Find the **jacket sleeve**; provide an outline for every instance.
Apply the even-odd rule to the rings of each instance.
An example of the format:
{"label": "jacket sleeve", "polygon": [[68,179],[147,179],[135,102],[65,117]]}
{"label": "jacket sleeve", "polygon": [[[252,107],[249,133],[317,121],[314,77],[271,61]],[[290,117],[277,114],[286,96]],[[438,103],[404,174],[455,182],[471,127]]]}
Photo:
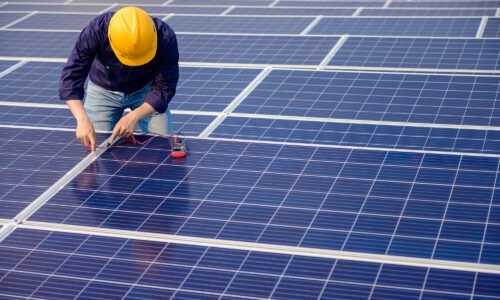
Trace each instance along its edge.
{"label": "jacket sleeve", "polygon": [[158,113],[164,113],[176,92],[177,83],[179,78],[179,56],[177,40],[172,30],[167,44],[161,49],[161,63],[157,73],[153,80],[151,87],[151,91],[147,94],[144,101],[152,106]]}
{"label": "jacket sleeve", "polygon": [[99,28],[99,24],[102,22],[101,17],[97,17],[88,24],[82,31],[79,36],[63,70],[60,78],[59,89],[59,96],[61,100],[82,100],[84,96],[84,85],[92,63],[98,51],[102,44],[102,38],[105,34]]}

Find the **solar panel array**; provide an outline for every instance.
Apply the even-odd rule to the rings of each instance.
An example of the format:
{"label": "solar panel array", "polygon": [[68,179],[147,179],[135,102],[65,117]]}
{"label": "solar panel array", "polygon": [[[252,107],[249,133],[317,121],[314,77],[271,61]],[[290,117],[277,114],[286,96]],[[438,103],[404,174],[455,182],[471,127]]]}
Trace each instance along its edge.
{"label": "solar panel array", "polygon": [[[500,74],[500,0],[461,1],[221,0],[120,1],[41,0],[0,2],[0,294],[0,298],[61,299],[159,299],[500,299],[500,173]],[[136,134],[142,145],[126,143],[111,149],[100,149],[92,156],[74,137],[75,120],[57,94],[60,71],[81,29],[99,13],[135,4],[168,23],[177,33],[181,62],[179,88],[171,104],[175,129],[187,135],[188,157],[179,160],[170,156],[171,140]],[[98,142],[104,144],[110,133],[98,133]]]}

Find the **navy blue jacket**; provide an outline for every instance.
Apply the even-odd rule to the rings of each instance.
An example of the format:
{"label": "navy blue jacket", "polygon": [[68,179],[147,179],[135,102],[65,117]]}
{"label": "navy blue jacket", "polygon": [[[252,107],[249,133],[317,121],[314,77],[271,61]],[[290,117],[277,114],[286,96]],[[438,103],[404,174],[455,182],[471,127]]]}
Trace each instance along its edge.
{"label": "navy blue jacket", "polygon": [[152,81],[152,90],[145,96],[145,101],[149,104],[159,113],[165,112],[169,103],[175,94],[179,75],[179,56],[176,37],[172,29],[160,19],[153,18],[158,34],[158,43],[156,55],[150,62],[144,65],[135,67],[123,65],[117,58],[111,48],[108,38],[108,23],[115,12],[107,12],[93,19],[81,32],[61,74],[59,93],[61,100],[82,100],[84,95],[84,84],[87,77],[95,84],[105,89],[129,94],[139,90]]}

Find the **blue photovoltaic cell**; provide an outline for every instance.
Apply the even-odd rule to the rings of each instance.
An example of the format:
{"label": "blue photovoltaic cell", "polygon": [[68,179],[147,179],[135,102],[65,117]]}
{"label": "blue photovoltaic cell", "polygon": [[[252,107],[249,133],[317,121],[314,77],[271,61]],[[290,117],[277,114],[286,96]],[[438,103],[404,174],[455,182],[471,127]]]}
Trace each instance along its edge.
{"label": "blue photovoltaic cell", "polygon": [[310,8],[304,7],[300,8],[296,8],[288,7],[290,8],[272,7],[236,7],[229,11],[228,15],[277,15],[281,16],[294,15],[313,15],[315,16],[319,15],[330,16],[350,16],[354,14],[356,10],[355,8]]}
{"label": "blue photovoltaic cell", "polygon": [[400,74],[355,73],[341,72],[274,70],[238,105],[234,112],[294,116],[321,117],[347,119],[445,124],[498,126],[500,122],[500,115],[494,104],[499,95],[500,77]]}
{"label": "blue photovoltaic cell", "polygon": [[283,299],[379,299],[431,297],[462,299],[457,297],[484,299],[497,296],[499,275],[482,273],[353,261],[282,254],[147,241],[70,233],[18,229],[0,244],[0,252],[4,258],[0,263],[0,296],[30,297],[42,299],[83,298],[105,298],[152,299],[164,298],[175,299]]}
{"label": "blue photovoltaic cell", "polygon": [[49,30],[53,29],[64,30],[81,30],[97,15],[81,14],[55,14],[37,13],[24,20],[9,27],[9,28],[14,29],[44,29]]}
{"label": "blue photovoltaic cell", "polygon": [[315,19],[312,17],[282,17],[278,18],[268,17],[244,17],[222,16],[179,16],[175,15],[167,20],[168,24],[177,32],[196,32],[219,33],[249,33],[272,34],[299,34]]}
{"label": "blue photovoltaic cell", "polygon": [[430,128],[403,126],[360,124],[288,120],[281,120],[235,117],[227,117],[209,137],[241,139],[282,142],[292,142],[328,145],[374,147],[421,150],[500,154],[500,134],[495,130],[490,131],[467,129],[439,128]]}
{"label": "blue photovoltaic cell", "polygon": [[11,128],[0,128],[0,151],[2,158],[0,165],[0,176],[1,180],[0,187],[0,218],[13,218],[47,189],[72,168],[87,154],[82,145],[78,143],[74,137],[74,132],[68,132],[22,129]]}
{"label": "blue photovoltaic cell", "polygon": [[331,7],[381,7],[385,4],[385,1],[313,1],[315,0],[309,1],[293,1],[281,0],[276,3],[275,7],[322,7],[326,8]]}
{"label": "blue photovoltaic cell", "polygon": [[32,4],[22,4],[8,3],[0,7],[0,11],[27,11],[50,12],[92,12],[96,13],[100,12],[110,6],[108,5],[100,5],[96,3],[92,5],[86,5],[64,4],[48,4],[46,3],[42,5]]}
{"label": "blue photovoltaic cell", "polygon": [[0,33],[0,39],[2,42],[2,47],[0,47],[0,55],[3,56],[32,57],[67,58],[71,51],[78,36],[79,32],[42,32],[14,31],[2,30]]}
{"label": "blue photovoltaic cell", "polygon": [[177,37],[179,41],[179,51],[181,55],[181,60],[185,62],[191,62],[257,64],[281,64],[304,65],[319,65],[339,39],[335,37],[317,37],[295,36],[260,36],[238,35],[215,35],[179,34]]}
{"label": "blue photovoltaic cell", "polygon": [[500,66],[500,40],[490,39],[452,39],[430,38],[399,38],[349,37],[329,63],[329,66],[353,66],[399,68],[457,69],[472,70],[498,70]]}
{"label": "blue photovoltaic cell", "polygon": [[65,104],[59,99],[58,92],[60,75],[63,63],[39,62],[29,62],[24,65],[3,76],[0,80],[0,86],[2,86],[0,93],[0,100],[10,102],[48,103],[55,104]]}
{"label": "blue photovoltaic cell", "polygon": [[489,9],[446,9],[445,8],[441,9],[393,9],[388,8],[380,9],[374,9],[366,8],[361,10],[358,16],[481,16],[494,16],[496,13],[496,9],[493,8]]}
{"label": "blue photovoltaic cell", "polygon": [[371,18],[367,17],[359,18],[353,18],[338,17],[334,18],[322,18],[311,30],[308,34],[323,34],[338,35],[342,34],[359,35],[401,36],[422,36],[445,37],[475,37],[481,20],[481,18]]}
{"label": "blue photovoltaic cell", "polygon": [[233,101],[235,97],[243,91],[248,85],[261,71],[256,69],[216,68],[181,67],[179,83],[177,87],[177,92],[170,104],[170,108],[178,110],[222,112],[227,105]]}
{"label": "blue photovoltaic cell", "polygon": [[500,18],[488,18],[482,37],[500,37]]}
{"label": "blue photovoltaic cell", "polygon": [[125,145],[108,151],[73,180],[34,214],[29,220],[88,226],[252,242],[384,254],[486,263],[494,263],[500,252],[500,240],[494,236],[500,228],[495,218],[487,220],[488,211],[499,204],[496,185],[499,158],[490,157],[324,148],[188,139],[188,158],[177,160],[170,157],[168,144],[160,139],[142,147]]}
{"label": "blue photovoltaic cell", "polygon": [[3,27],[25,16],[27,15],[23,13],[8,13],[0,12],[0,27]]}
{"label": "blue photovoltaic cell", "polygon": [[500,6],[500,1],[417,1],[413,2],[405,1],[391,1],[388,8],[399,7],[408,7],[408,8],[412,7],[421,8],[425,7],[434,8],[485,8],[487,7],[496,8]]}

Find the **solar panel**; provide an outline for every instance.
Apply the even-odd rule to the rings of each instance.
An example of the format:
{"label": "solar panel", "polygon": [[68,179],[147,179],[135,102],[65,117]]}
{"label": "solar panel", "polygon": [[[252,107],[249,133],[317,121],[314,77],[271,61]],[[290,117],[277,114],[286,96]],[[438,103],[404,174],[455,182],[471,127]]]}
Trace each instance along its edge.
{"label": "solar panel", "polygon": [[[105,153],[35,213],[29,220],[47,222],[211,238],[296,246],[487,263],[489,251],[482,248],[483,236],[487,231],[485,242],[499,247],[491,231],[495,231],[496,225],[486,222],[485,215],[491,207],[499,158],[493,157],[339,149],[199,140],[190,139],[190,159],[179,162],[169,157],[167,144],[160,142],[140,148],[116,148]],[[430,212],[419,206],[423,202],[431,202],[436,208]],[[422,245],[417,252],[411,245],[420,241]],[[451,213],[452,208],[458,209],[456,214]],[[467,252],[456,252],[467,247]],[[473,210],[477,214],[466,214]]]}
{"label": "solar panel", "polygon": [[4,71],[11,67],[20,61],[6,61],[0,60],[0,72]]}
{"label": "solar panel", "polygon": [[493,101],[498,98],[498,86],[500,78],[496,77],[405,74],[392,74],[309,71],[273,70],[245,100],[234,111],[238,113],[251,113],[287,116],[299,116],[365,120],[467,125],[484,125],[495,126],[499,124]]}
{"label": "solar panel", "polygon": [[407,9],[386,8],[382,9],[376,9],[364,8],[359,14],[359,16],[495,16],[497,10],[493,8],[489,9],[453,9],[447,8],[435,9],[421,9],[417,8]]}
{"label": "solar panel", "polygon": [[[173,5],[157,6],[159,5],[153,6],[146,6],[142,5],[140,9],[143,9],[149,13],[154,15],[159,14],[167,15],[172,13],[177,14],[220,14],[227,10],[227,7],[221,6],[177,6]],[[110,10],[115,11],[127,5],[117,5]]]}
{"label": "solar panel", "polygon": [[335,37],[317,37],[295,36],[263,36],[241,35],[214,35],[192,34],[178,34],[179,48],[182,61],[187,62],[223,63],[272,64],[313,65],[319,65],[339,39]]}
{"label": "solar panel", "polygon": [[0,39],[2,42],[2,47],[0,47],[0,56],[12,56],[13,54],[19,57],[26,57],[67,58],[71,51],[78,36],[79,32],[42,32],[16,31],[0,30]]}
{"label": "solar panel", "polygon": [[1,165],[0,176],[3,180],[0,184],[0,218],[12,218],[44,192],[48,188],[75,166],[87,153],[74,137],[74,132],[52,131],[9,128],[2,128],[0,139],[0,152],[4,158]]}
{"label": "solar panel", "polygon": [[0,27],[3,27],[9,24],[26,15],[27,14],[21,13],[6,13],[0,12]]}
{"label": "solar panel", "polygon": [[456,69],[471,70],[499,70],[500,41],[493,39],[459,39],[423,38],[350,37],[344,43],[329,63],[329,66],[361,66],[368,67],[442,69],[452,70]]}
{"label": "solar panel", "polygon": [[277,2],[275,6],[278,7],[327,7],[325,8],[332,7],[382,7],[385,3],[385,1],[326,1],[319,1],[315,0],[311,1],[297,1],[293,0],[293,1],[282,0]]}
{"label": "solar panel", "polygon": [[336,123],[320,121],[263,119],[244,117],[227,117],[209,137],[251,140],[329,145],[359,147],[378,147],[394,149],[406,149],[436,151],[445,151],[479,153],[499,154],[500,136],[496,130],[463,129],[447,128],[429,128],[393,125],[373,124]]}
{"label": "solar panel", "polygon": [[194,111],[217,111],[222,112],[228,104],[232,102],[236,96],[242,92],[248,85],[261,71],[256,69],[207,68],[193,67],[182,67],[180,71],[181,77],[177,88],[178,92],[170,104],[171,109]]}
{"label": "solar panel", "polygon": [[[176,159],[171,158],[171,140],[153,139],[145,145],[123,144],[90,157],[74,136],[75,119],[56,95],[60,71],[81,29],[97,12],[135,5],[137,1],[91,3],[86,0],[45,2],[38,0],[0,2],[0,58],[0,189],[0,298],[61,299],[72,298],[195,299],[499,299],[500,213],[498,186],[500,133],[496,102],[499,91],[498,1],[344,1],[198,0],[142,1],[141,8],[164,19],[177,31],[182,63],[177,94],[171,104],[175,129],[187,135],[188,157]],[[137,135],[137,139],[144,142],[149,136]],[[110,134],[98,134],[99,142]]]}
{"label": "solar panel", "polygon": [[86,5],[64,4],[51,4],[47,3],[39,4],[14,3],[10,2],[0,7],[0,11],[27,11],[50,12],[92,12],[97,13],[109,7],[109,5],[100,5],[96,3],[92,5]]}
{"label": "solar panel", "polygon": [[93,14],[56,14],[42,13],[38,13],[27,18],[9,27],[11,29],[31,29],[74,30],[82,30],[93,18],[98,16]]}
{"label": "solar panel", "polygon": [[417,1],[413,2],[403,1],[392,1],[389,5],[390,8],[395,7],[408,7],[406,8],[415,7],[420,8],[424,7],[443,8],[452,8],[456,7],[467,8],[473,8],[488,7],[495,8],[500,6],[500,1]]}
{"label": "solar panel", "polygon": [[356,298],[419,297],[452,297],[456,299],[495,296],[498,292],[498,286],[494,283],[500,279],[498,275],[472,272],[447,270],[425,267],[401,266],[386,264],[259,252],[136,240],[69,233],[18,229],[0,244],[0,250],[5,258],[0,264],[3,270],[0,274],[0,295],[42,298],[77,297],[109,297],[137,299],[157,297],[211,299],[250,299],[261,298],[284,299],[302,299],[306,298],[337,299],[341,297]]}
{"label": "solar panel", "polygon": [[228,15],[275,15],[286,16],[297,15],[302,16],[307,15],[311,15],[318,16],[316,15],[335,16],[351,16],[356,10],[353,8],[314,8],[303,7],[299,8],[287,7],[288,8],[272,7],[236,7],[229,11]]}
{"label": "solar panel", "polygon": [[66,109],[62,109],[39,107],[0,106],[0,124],[6,125],[29,126],[37,126],[57,128],[76,128],[76,123],[74,117],[71,115],[70,111]]}
{"label": "solar panel", "polygon": [[324,17],[312,29],[309,34],[319,34],[340,35],[344,34],[355,35],[403,36],[421,36],[444,37],[475,37],[481,20],[480,18],[395,18],[374,18],[364,17],[360,18]]}
{"label": "solar panel", "polygon": [[249,33],[272,34],[299,34],[315,19],[311,17],[304,17],[300,18],[288,17],[270,18],[272,17],[243,17],[221,16],[179,16],[175,15],[167,20],[169,25],[178,32],[187,32],[226,33]]}
{"label": "solar panel", "polygon": [[58,96],[59,80],[63,63],[37,62],[29,62],[0,78],[0,83],[3,88],[0,94],[1,101],[12,102],[46,103],[59,104],[64,104],[64,102],[60,101]]}
{"label": "solar panel", "polygon": [[500,18],[488,18],[485,29],[483,33],[483,37],[500,37]]}
{"label": "solar panel", "polygon": [[[209,2],[212,5],[227,5],[256,6],[268,6],[273,3],[272,2],[271,0],[214,0]],[[174,0],[171,2],[169,2],[169,4],[174,5],[206,5],[207,3],[206,1],[202,0]]]}

